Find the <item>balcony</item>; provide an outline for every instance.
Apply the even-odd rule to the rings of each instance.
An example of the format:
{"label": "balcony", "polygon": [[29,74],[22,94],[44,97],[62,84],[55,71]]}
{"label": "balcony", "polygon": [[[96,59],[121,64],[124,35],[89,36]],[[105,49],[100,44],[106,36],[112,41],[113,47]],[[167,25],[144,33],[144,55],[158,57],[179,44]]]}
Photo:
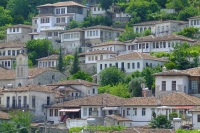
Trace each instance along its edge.
{"label": "balcony", "polygon": [[27,104],[12,104],[11,106],[7,105],[6,106],[7,108],[12,109],[28,109],[29,107],[29,105]]}

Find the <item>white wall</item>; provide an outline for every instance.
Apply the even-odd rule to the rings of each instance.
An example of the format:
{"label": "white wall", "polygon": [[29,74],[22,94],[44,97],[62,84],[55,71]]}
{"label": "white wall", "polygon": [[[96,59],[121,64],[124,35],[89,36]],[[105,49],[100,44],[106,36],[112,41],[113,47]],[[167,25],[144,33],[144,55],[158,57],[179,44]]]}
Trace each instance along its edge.
{"label": "white wall", "polygon": [[184,93],[188,93],[188,89],[189,85],[188,77],[186,76],[156,76],[155,80],[155,84],[157,88],[159,85],[159,90],[162,91],[162,81],[166,81],[166,91],[172,91],[172,81],[176,81],[176,90],[178,90],[178,85],[182,86],[182,92],[184,92],[184,85],[186,88],[186,92]]}
{"label": "white wall", "polygon": [[[107,12],[100,7],[98,9],[98,6],[95,6],[90,8],[92,16],[93,15],[103,15]],[[96,7],[96,11],[94,10]],[[98,10],[99,9],[101,10]]]}
{"label": "white wall", "polygon": [[84,31],[85,35],[85,39],[91,39],[100,38],[100,29],[91,29],[89,30],[90,29]]}
{"label": "white wall", "polygon": [[[89,108],[92,108],[92,111],[94,111],[94,108],[97,108],[98,113],[98,117],[101,117],[102,116],[101,112],[102,114],[101,110],[102,111],[100,107],[98,106],[81,106],[81,117],[82,119],[86,119],[92,116],[90,115],[89,114]],[[87,115],[84,116],[83,114],[84,110],[83,112],[84,108],[88,109],[87,110]]]}
{"label": "white wall", "polygon": [[[22,28],[11,28],[7,28],[7,34],[17,34],[22,33]],[[18,29],[18,31],[16,30]]]}
{"label": "white wall", "polygon": [[[106,59],[111,58],[116,56],[118,54],[95,54],[91,55],[85,55],[85,63],[97,63],[98,59],[99,61],[101,57],[101,55],[103,55],[103,59]],[[95,58],[97,55],[97,60],[95,60]],[[89,59],[90,57],[90,61]],[[93,59],[93,60],[92,61],[92,59]]]}
{"label": "white wall", "polygon": [[200,115],[200,112],[192,112],[192,124],[194,124],[193,127],[194,125],[194,129],[200,129],[200,122],[198,122],[198,115]]}
{"label": "white wall", "polygon": [[[189,19],[189,27],[191,27],[200,28],[200,18],[192,18],[194,19]],[[196,25],[195,23],[196,20]]]}
{"label": "white wall", "polygon": [[[72,85],[70,86],[74,87],[84,93],[84,95],[92,96],[98,94],[98,91],[97,86],[93,86],[89,87],[82,85]],[[93,89],[95,89],[95,93],[93,95]]]}
{"label": "white wall", "polygon": [[125,48],[126,46],[125,45],[121,45],[113,44],[113,45],[99,46],[98,46],[92,48],[93,52],[95,50],[107,50],[115,52],[122,51],[123,51],[127,48]]}

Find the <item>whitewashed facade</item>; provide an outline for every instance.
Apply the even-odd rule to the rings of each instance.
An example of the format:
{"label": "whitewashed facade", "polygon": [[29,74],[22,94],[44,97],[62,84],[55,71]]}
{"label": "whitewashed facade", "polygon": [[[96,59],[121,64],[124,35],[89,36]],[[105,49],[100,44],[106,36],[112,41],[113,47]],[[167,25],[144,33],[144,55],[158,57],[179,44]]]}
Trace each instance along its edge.
{"label": "whitewashed facade", "polygon": [[191,27],[200,28],[200,16],[194,16],[196,17],[192,17],[188,18],[189,22],[189,27]]}

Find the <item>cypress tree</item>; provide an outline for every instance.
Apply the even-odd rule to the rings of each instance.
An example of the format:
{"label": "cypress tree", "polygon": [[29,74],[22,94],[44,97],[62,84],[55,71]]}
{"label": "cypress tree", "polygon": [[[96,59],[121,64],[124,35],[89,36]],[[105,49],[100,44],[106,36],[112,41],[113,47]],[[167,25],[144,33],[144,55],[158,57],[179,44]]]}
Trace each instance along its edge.
{"label": "cypress tree", "polygon": [[76,50],[74,54],[74,58],[72,66],[70,71],[71,75],[72,75],[78,72],[79,71],[80,71],[79,61],[77,49]]}

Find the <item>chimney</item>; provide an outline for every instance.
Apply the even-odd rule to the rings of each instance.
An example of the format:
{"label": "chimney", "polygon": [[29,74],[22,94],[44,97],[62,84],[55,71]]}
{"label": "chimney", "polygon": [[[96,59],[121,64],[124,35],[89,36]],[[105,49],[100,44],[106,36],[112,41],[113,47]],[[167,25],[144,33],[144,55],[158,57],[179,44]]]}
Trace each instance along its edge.
{"label": "chimney", "polygon": [[162,72],[166,72],[166,68],[165,65],[162,69]]}

